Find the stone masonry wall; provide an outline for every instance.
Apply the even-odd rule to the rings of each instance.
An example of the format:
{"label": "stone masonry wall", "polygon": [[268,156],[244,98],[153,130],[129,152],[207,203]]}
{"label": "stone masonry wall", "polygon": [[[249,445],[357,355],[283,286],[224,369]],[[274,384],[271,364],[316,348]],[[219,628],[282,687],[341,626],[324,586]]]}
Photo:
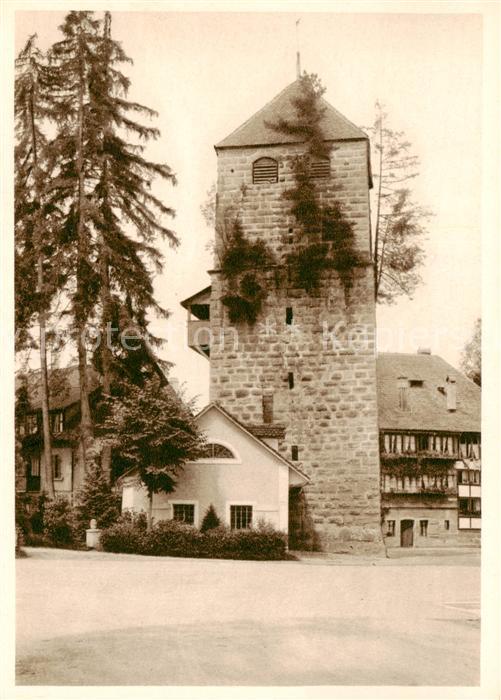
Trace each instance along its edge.
{"label": "stone masonry wall", "polygon": [[[217,258],[212,272],[211,323],[211,400],[217,401],[244,423],[262,423],[262,396],[264,390],[273,390],[273,421],[285,425],[285,439],[278,444],[280,452],[291,460],[293,444],[299,450],[299,465],[312,480],[305,490],[309,518],[314,531],[311,543],[320,548],[336,551],[354,549],[368,551],[381,550],[378,429],[377,422],[375,350],[375,311],[372,267],[368,265],[355,268],[353,285],[346,305],[343,286],[336,271],[325,271],[319,290],[313,294],[291,287],[284,269],[267,271],[268,295],[257,323],[251,326],[242,322],[232,327],[221,299],[225,292],[225,281],[218,270]],[[291,161],[301,147],[291,145],[261,148],[227,149],[218,153],[217,246],[224,231],[224,220],[238,213],[245,235],[251,239],[263,238],[279,257],[293,250],[297,225],[281,192],[293,183]],[[366,141],[336,143],[331,153],[333,179],[316,181],[324,203],[337,199],[342,203],[346,214],[354,223],[357,249],[370,255]],[[263,155],[279,160],[279,183],[252,185],[252,162]],[[286,325],[286,307],[293,307],[293,325]],[[293,389],[289,384],[289,373],[293,374]]]}

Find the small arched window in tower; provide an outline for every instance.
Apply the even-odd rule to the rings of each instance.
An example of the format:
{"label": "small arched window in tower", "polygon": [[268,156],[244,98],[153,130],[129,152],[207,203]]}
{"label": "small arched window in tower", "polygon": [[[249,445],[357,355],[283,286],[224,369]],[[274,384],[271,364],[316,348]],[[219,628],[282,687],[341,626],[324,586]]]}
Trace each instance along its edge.
{"label": "small arched window in tower", "polygon": [[206,445],[204,458],[209,459],[235,459],[235,456],[231,450],[225,446],[218,443],[209,443]]}
{"label": "small arched window in tower", "polygon": [[292,325],[293,321],[293,311],[292,307],[286,307],[286,325]]}
{"label": "small arched window in tower", "polygon": [[254,161],[252,168],[253,184],[267,183],[274,183],[278,182],[278,162],[271,158],[263,157]]}
{"label": "small arched window in tower", "polygon": [[312,178],[326,178],[330,177],[331,171],[330,157],[325,157],[323,158],[317,158],[311,161],[310,168],[310,174]]}
{"label": "small arched window in tower", "polygon": [[291,390],[294,388],[294,376],[293,372],[288,372],[288,385]]}

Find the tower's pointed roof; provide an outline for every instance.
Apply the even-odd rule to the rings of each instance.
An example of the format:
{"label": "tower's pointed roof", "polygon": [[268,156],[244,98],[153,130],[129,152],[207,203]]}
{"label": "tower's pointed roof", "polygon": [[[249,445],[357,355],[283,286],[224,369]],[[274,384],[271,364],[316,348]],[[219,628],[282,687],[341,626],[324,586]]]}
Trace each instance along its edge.
{"label": "tower's pointed roof", "polygon": [[[295,110],[292,100],[301,95],[301,81],[297,80],[290,84],[262,108],[228,136],[216,145],[216,149],[230,148],[259,145],[270,145],[301,142],[301,138],[289,135],[282,134],[270,128],[266,123],[275,123],[280,118],[287,120],[293,120],[295,116]],[[320,124],[326,140],[340,141],[338,140],[368,139],[367,135],[359,128],[341,114],[325,100],[320,98],[325,111]]]}

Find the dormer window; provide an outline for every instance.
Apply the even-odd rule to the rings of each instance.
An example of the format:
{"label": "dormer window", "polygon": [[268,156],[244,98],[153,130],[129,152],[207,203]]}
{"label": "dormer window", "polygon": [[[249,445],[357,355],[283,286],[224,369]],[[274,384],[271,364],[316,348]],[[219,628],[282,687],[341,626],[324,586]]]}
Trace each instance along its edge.
{"label": "dormer window", "polygon": [[318,158],[311,161],[310,166],[310,176],[315,179],[326,178],[330,177],[331,171],[330,157],[326,157],[324,158]]}
{"label": "dormer window", "polygon": [[253,184],[272,183],[278,183],[278,162],[272,158],[262,157],[253,162],[252,170]]}

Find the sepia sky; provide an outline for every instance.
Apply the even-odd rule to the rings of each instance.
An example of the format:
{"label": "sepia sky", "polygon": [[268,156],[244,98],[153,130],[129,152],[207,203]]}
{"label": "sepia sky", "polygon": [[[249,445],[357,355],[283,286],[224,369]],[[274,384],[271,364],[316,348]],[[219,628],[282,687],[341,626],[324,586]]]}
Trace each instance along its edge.
{"label": "sepia sky", "polygon": [[[377,14],[166,12],[113,12],[112,33],[135,63],[125,69],[132,81],[130,98],[157,110],[161,138],[149,146],[150,159],[167,162],[177,174],[179,184],[175,189],[162,185],[157,192],[178,211],[173,226],[182,241],[177,252],[165,247],[165,272],[156,281],[157,298],[173,313],[167,322],[153,323],[153,332],[169,340],[160,354],[175,364],[172,374],[186,384],[188,396],[199,395],[199,406],[208,399],[208,362],[186,347],[186,314],[178,302],[210,283],[206,271],[212,266],[208,247],[211,237],[199,209],[216,175],[216,158],[213,146],[295,79],[295,20],[301,16],[299,36],[303,69],[319,74],[327,90],[325,98],[351,121],[362,126],[372,123],[377,98],[386,105],[391,127],[403,131],[421,161],[419,177],[411,184],[417,202],[435,213],[429,224],[423,284],[411,299],[378,309],[378,344],[381,351],[415,352],[418,346],[427,346],[457,367],[461,349],[472,333],[474,321],[480,314],[480,164],[482,17],[472,14]],[[37,33],[42,49],[57,39],[64,12],[16,12],[16,52],[31,33]]]}

